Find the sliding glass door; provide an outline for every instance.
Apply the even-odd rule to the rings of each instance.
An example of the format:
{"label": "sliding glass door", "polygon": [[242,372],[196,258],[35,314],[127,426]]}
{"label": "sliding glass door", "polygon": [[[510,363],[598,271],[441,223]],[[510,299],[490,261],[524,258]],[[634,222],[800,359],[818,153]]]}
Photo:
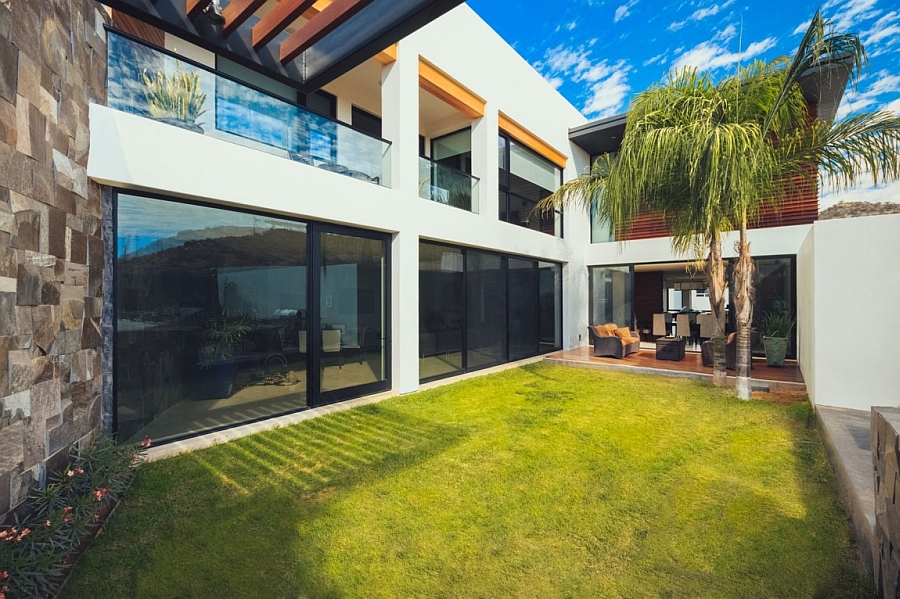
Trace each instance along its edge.
{"label": "sliding glass door", "polygon": [[589,268],[590,278],[590,325],[614,323],[621,327],[633,327],[633,295],[632,291],[633,279],[631,266],[598,266]]}
{"label": "sliding glass door", "polygon": [[270,417],[329,402],[389,389],[389,235],[121,192],[116,198],[115,325],[115,429],[121,440],[148,436],[157,441],[166,441]]}
{"label": "sliding glass door", "polygon": [[325,402],[370,392],[387,389],[387,362],[385,336],[387,329],[386,295],[387,285],[387,238],[381,235],[364,236],[343,230],[323,227],[319,236],[318,343],[319,374],[318,395]]}

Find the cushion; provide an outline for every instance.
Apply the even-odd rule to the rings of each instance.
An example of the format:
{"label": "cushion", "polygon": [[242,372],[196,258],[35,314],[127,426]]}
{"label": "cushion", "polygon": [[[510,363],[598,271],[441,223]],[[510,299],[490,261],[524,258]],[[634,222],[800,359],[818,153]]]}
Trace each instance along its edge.
{"label": "cushion", "polygon": [[624,327],[620,327],[615,330],[615,334],[620,338],[624,340],[631,337],[631,332],[628,328]]}
{"label": "cushion", "polygon": [[[601,337],[611,336],[615,334],[616,325],[602,324],[604,325],[595,325],[594,330],[597,335]],[[609,328],[612,326],[612,329]]]}
{"label": "cushion", "polygon": [[726,341],[726,344],[730,344],[735,338],[736,334],[737,333],[733,332],[729,334]]}

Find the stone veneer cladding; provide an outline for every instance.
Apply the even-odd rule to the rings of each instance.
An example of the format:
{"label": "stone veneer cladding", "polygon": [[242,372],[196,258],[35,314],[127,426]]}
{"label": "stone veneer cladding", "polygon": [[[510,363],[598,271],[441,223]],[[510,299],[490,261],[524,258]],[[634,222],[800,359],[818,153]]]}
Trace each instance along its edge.
{"label": "stone veneer cladding", "polygon": [[106,37],[103,28],[105,15],[93,0],[0,0],[0,520],[22,503],[32,485],[41,483],[47,473],[63,467],[69,446],[93,436],[101,427],[101,325],[104,285],[104,247],[102,231],[103,194],[99,185],[88,180],[86,169],[89,147],[88,102],[106,103]]}

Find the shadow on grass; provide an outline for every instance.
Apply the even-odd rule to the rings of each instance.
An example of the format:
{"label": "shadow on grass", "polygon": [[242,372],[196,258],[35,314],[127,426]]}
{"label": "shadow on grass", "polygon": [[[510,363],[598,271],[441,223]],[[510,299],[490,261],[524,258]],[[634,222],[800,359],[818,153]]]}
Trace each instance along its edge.
{"label": "shadow on grass", "polygon": [[340,597],[340,591],[331,587],[329,574],[322,572],[323,556],[320,549],[308,544],[299,548],[300,527],[315,526],[317,515],[357,488],[417,466],[462,440],[467,434],[465,427],[437,424],[394,411],[382,404],[334,414],[145,466],[107,530],[83,557],[62,597]]}

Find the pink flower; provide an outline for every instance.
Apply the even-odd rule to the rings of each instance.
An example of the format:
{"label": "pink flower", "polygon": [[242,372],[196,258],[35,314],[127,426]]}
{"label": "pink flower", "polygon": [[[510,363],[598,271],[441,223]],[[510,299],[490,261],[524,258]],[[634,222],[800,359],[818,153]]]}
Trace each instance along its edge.
{"label": "pink flower", "polygon": [[141,443],[140,442],[141,447],[145,448],[145,449],[150,447],[151,445],[151,440],[150,438],[145,436]]}
{"label": "pink flower", "polygon": [[95,501],[100,501],[105,497],[108,492],[108,488],[102,488],[97,490],[93,491],[93,493],[95,497]]}
{"label": "pink flower", "polygon": [[70,512],[73,508],[70,506],[68,506],[64,508],[63,512],[66,513]]}
{"label": "pink flower", "polygon": [[4,580],[9,577],[9,572],[4,570],[5,571],[0,572],[0,580]]}
{"label": "pink flower", "polygon": [[49,519],[44,521],[46,522],[44,523],[45,527],[49,527],[51,526],[51,522]]}

